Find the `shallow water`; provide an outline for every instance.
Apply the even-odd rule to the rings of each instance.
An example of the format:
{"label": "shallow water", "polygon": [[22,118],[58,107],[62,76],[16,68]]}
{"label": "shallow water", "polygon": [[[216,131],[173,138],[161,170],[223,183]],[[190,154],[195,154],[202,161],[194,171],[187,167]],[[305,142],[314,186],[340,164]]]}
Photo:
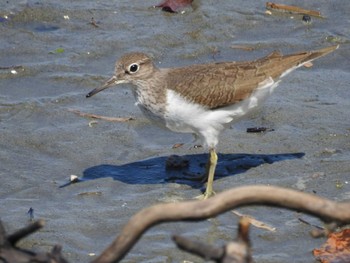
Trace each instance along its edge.
{"label": "shallow water", "polygon": [[[198,195],[201,186],[164,169],[164,162],[170,154],[183,155],[191,161],[190,174],[199,174],[205,160],[205,149],[194,149],[192,135],[176,134],[162,129],[146,120],[134,103],[131,91],[125,86],[107,90],[88,100],[84,96],[112,75],[115,60],[125,52],[142,51],[153,55],[158,66],[169,67],[216,61],[256,59],[278,48],[284,53],[313,49],[337,43],[342,45],[336,52],[314,62],[314,67],[298,69],[286,78],[259,112],[236,124],[222,134],[218,150],[221,156],[214,188],[218,192],[241,185],[262,184],[294,188],[337,200],[349,199],[350,145],[350,95],[349,48],[350,20],[346,11],[350,9],[350,1],[295,1],[293,4],[320,11],[326,19],[313,18],[310,25],[303,24],[300,16],[283,13],[265,14],[265,1],[199,1],[184,14],[170,14],[151,8],[157,1],[36,1],[0,2],[0,68],[15,66],[16,74],[11,73],[12,68],[0,69],[0,176],[0,217],[9,233],[29,222],[27,212],[32,206],[35,219],[44,218],[47,223],[44,229],[22,242],[23,247],[43,251],[49,250],[56,243],[62,244],[65,257],[72,262],[86,262],[91,259],[89,253],[99,253],[109,244],[132,215],[143,208],[159,202],[188,199]],[[276,227],[276,233],[252,227],[251,236],[256,262],[291,262],[313,262],[312,250],[324,241],[312,239],[308,234],[310,227],[300,222],[298,216],[320,225],[316,219],[280,209],[249,207],[240,210]],[[174,233],[189,236],[215,244],[223,244],[235,237],[237,218],[229,212],[214,219],[196,223],[171,223],[153,227],[125,257],[125,262],[202,262],[198,258],[177,250],[169,237]],[[115,123],[98,120],[91,128],[88,124],[92,120],[72,113],[70,109],[102,115],[120,117],[134,117],[134,121]],[[264,134],[245,133],[247,127],[269,126],[275,130]],[[87,180],[64,187],[72,173]],[[254,46],[253,52],[232,48],[233,44]],[[181,148],[172,149],[174,143],[186,143]],[[296,153],[303,153],[304,157],[289,158]],[[92,16],[99,27],[89,24]],[[83,195],[90,192],[98,194]]]}

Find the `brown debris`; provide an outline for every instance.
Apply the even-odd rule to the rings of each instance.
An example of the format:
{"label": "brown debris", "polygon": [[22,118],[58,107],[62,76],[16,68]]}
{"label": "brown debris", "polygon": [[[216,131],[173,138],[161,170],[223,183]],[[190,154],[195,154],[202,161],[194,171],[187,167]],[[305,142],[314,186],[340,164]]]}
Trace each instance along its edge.
{"label": "brown debris", "polygon": [[345,229],[339,232],[329,234],[327,242],[321,246],[321,248],[313,250],[313,254],[320,262],[325,263],[331,263],[350,262],[350,229]]}
{"label": "brown debris", "polygon": [[126,122],[132,120],[134,120],[134,118],[130,117],[121,118],[119,117],[110,117],[99,115],[87,113],[82,112],[78,110],[72,109],[68,109],[69,112],[72,112],[82,117],[86,117],[90,118],[99,119],[112,122]]}
{"label": "brown debris", "polygon": [[191,5],[193,1],[194,0],[164,0],[159,4],[154,7],[161,8],[162,8],[162,11],[173,13],[175,13],[179,12],[179,10]]}
{"label": "brown debris", "polygon": [[234,49],[240,49],[246,51],[253,51],[254,49],[254,47],[247,45],[231,45],[231,48]]}
{"label": "brown debris", "polygon": [[241,218],[240,220],[244,219],[245,220],[251,225],[261,229],[263,229],[274,232],[276,231],[276,228],[269,225],[268,224],[261,221],[249,215],[243,214],[240,213],[240,212],[233,210],[231,212],[237,216]]}
{"label": "brown debris", "polygon": [[97,28],[99,27],[99,26],[93,17],[92,16],[90,23],[91,25]]}
{"label": "brown debris", "polygon": [[183,143],[177,143],[173,145],[172,148],[172,149],[176,149],[181,147],[185,144]]}
{"label": "brown debris", "polygon": [[270,10],[279,11],[290,12],[299,14],[303,14],[317,17],[322,18],[324,18],[323,17],[320,12],[317,11],[304,9],[296,6],[294,6],[279,4],[270,2],[266,2],[266,8]]}

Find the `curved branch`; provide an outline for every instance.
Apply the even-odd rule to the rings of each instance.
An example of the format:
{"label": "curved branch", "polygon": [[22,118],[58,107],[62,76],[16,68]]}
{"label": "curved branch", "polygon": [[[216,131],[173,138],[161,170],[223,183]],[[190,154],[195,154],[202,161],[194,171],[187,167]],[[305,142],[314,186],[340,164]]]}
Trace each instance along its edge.
{"label": "curved branch", "polygon": [[122,259],[146,230],[157,224],[165,222],[184,221],[195,221],[207,219],[237,207],[253,205],[262,205],[285,208],[292,210],[297,210],[315,216],[326,222],[336,222],[339,226],[350,222],[350,202],[336,202],[310,194],[305,193],[289,189],[270,186],[261,186],[246,186],[232,189],[218,194],[210,199],[199,201],[191,201],[176,203],[159,204],[142,210],[133,216],[124,227],[119,235],[107,249],[98,257],[92,262],[97,263],[117,262]]}

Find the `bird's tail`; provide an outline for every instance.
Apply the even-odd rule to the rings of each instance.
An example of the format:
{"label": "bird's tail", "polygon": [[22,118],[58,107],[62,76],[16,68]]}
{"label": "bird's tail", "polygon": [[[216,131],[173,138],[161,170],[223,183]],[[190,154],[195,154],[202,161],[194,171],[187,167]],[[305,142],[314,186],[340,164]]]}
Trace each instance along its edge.
{"label": "bird's tail", "polygon": [[265,72],[266,75],[270,76],[274,79],[280,78],[288,74],[292,71],[304,65],[305,64],[330,53],[337,49],[339,45],[332,46],[313,51],[309,51],[291,54],[289,55],[283,55],[279,52],[274,52],[267,56],[261,59],[263,66],[261,67]]}
{"label": "bird's tail", "polygon": [[304,52],[297,54],[288,55],[285,57],[294,56],[301,56],[302,58],[300,62],[298,63],[303,64],[309,62],[313,60],[324,56],[330,53],[339,48],[339,45],[336,45],[332,46],[320,49],[314,51]]}

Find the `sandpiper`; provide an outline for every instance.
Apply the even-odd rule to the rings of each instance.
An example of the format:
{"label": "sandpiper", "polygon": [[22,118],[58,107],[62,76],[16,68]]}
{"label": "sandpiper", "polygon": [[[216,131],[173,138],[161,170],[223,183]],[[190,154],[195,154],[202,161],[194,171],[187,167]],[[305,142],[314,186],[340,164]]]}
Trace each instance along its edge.
{"label": "sandpiper", "polygon": [[218,157],[216,151],[220,133],[231,123],[236,121],[260,105],[272,92],[278,85],[281,79],[295,69],[304,65],[337,49],[338,45],[313,51],[284,55],[276,51],[257,60],[244,62],[222,62],[193,65],[175,68],[156,68],[150,56],[140,52],[126,54],[116,62],[114,75],[102,86],[91,91],[85,97],[90,97],[99,92],[114,85],[127,83],[134,85],[132,90],[138,105],[145,115],[175,132],[188,133],[193,133],[202,139],[202,143],[209,148],[209,158],[207,166],[207,186],[203,197],[207,198],[214,194],[213,189],[214,175]]}

